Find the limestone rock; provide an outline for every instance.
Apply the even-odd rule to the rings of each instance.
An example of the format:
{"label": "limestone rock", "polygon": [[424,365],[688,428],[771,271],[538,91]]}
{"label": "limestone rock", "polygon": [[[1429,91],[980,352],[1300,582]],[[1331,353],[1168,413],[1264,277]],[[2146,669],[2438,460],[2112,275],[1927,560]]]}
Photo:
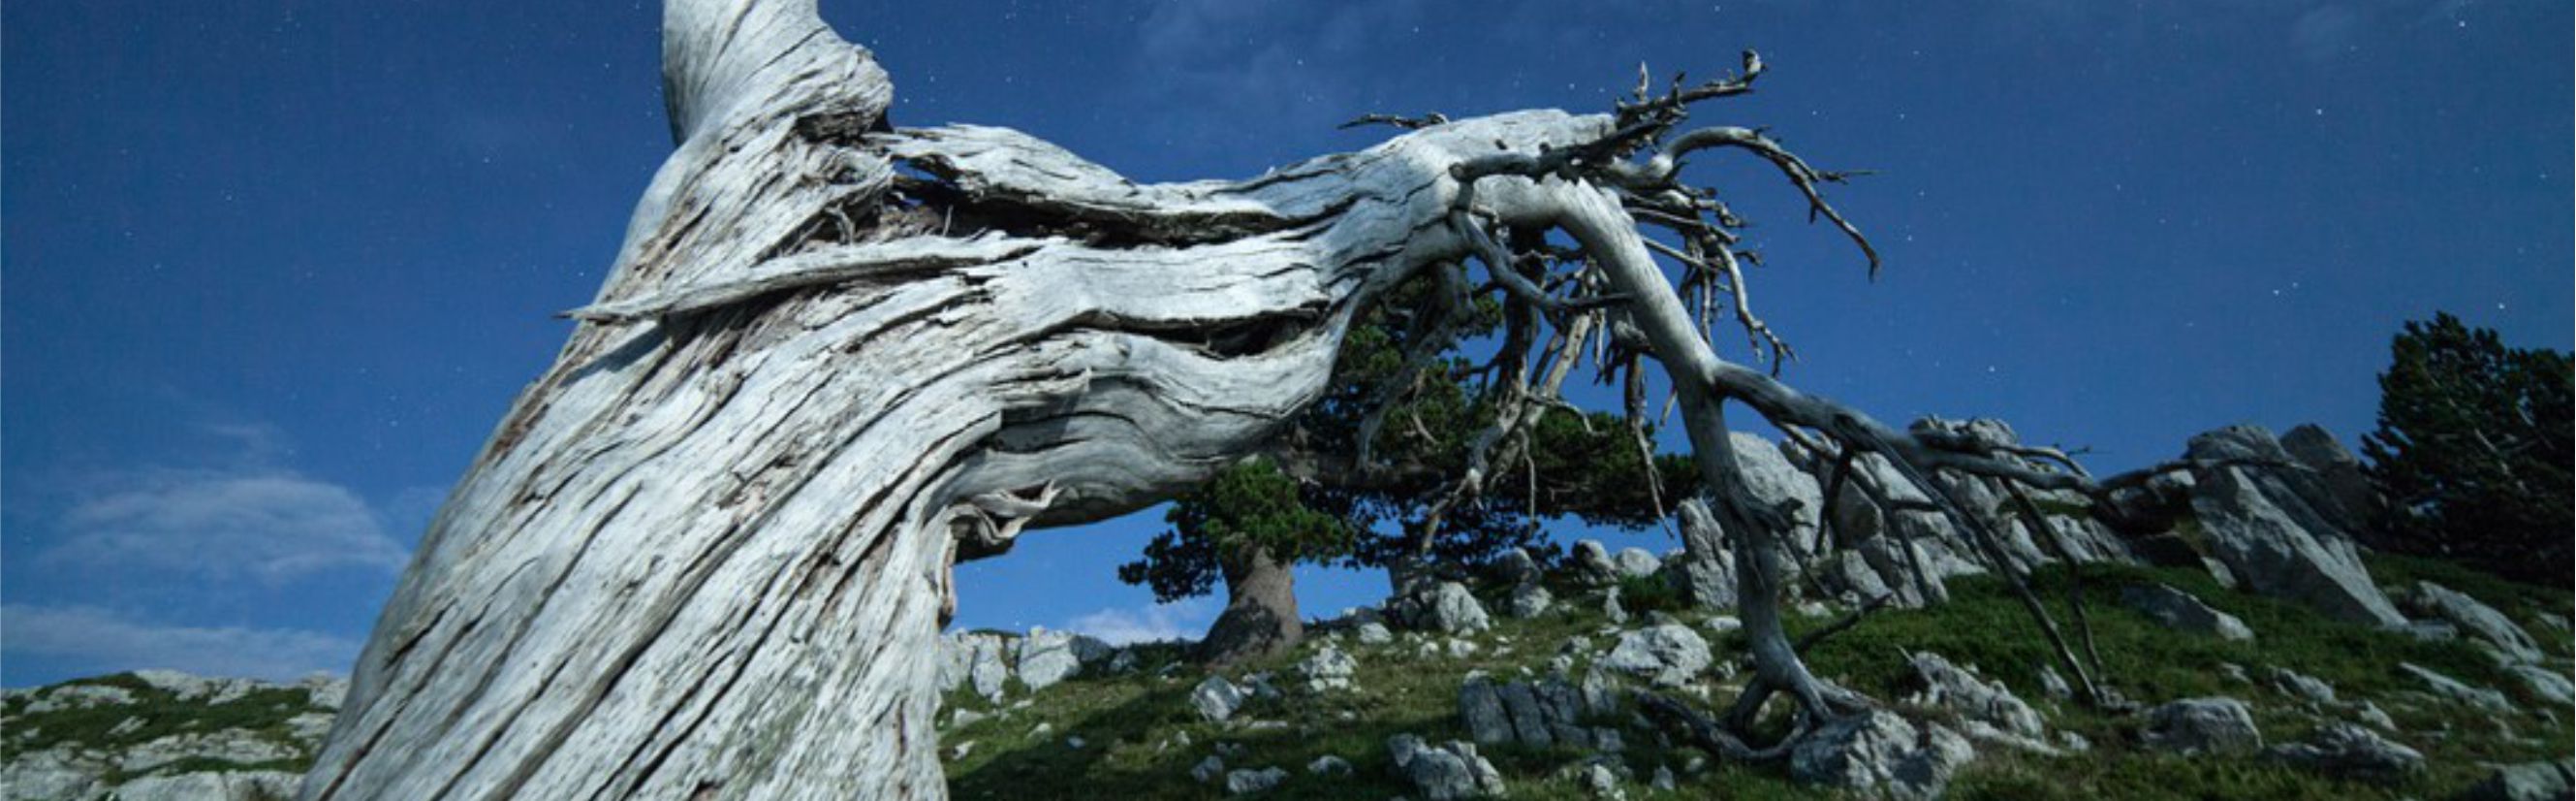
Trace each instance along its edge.
{"label": "limestone rock", "polygon": [[259,798],[289,798],[295,795],[302,778],[300,774],[274,771],[213,772],[209,771],[147,776],[131,780],[117,787],[116,798],[120,801],[246,801]]}
{"label": "limestone rock", "polygon": [[1613,558],[1615,568],[1620,578],[1627,579],[1651,577],[1661,568],[1661,559],[1645,549],[1636,547],[1628,547],[1620,550]]}
{"label": "limestone rock", "polygon": [[1337,756],[1327,754],[1317,758],[1306,766],[1307,772],[1313,775],[1326,776],[1349,776],[1353,770],[1351,763]]}
{"label": "limestone rock", "polygon": [[2485,779],[2462,795],[2463,801],[2565,801],[2576,794],[2576,772],[2567,761],[2539,761],[2498,767]]}
{"label": "limestone rock", "polygon": [[2368,729],[2349,723],[2331,722],[2324,725],[2307,741],[2275,747],[2264,752],[2267,757],[2332,777],[2384,782],[2393,782],[2423,769],[2425,757],[2414,749],[2385,739]]}
{"label": "limestone rock", "polygon": [[1438,748],[1429,747],[1415,735],[1403,734],[1390,738],[1388,746],[1396,768],[1428,801],[1450,801],[1501,796],[1507,791],[1501,775],[1487,760],[1478,755],[1474,744],[1454,741]]}
{"label": "limestone rock", "polygon": [[1389,643],[1393,638],[1391,631],[1381,623],[1372,621],[1361,623],[1355,630],[1355,635],[1359,642],[1364,644],[1377,645]]}
{"label": "limestone rock", "polygon": [[2193,505],[2215,554],[2237,578],[2258,594],[2301,601],[2340,620],[2387,627],[2400,627],[2407,621],[2372,582],[2350,540],[2320,525],[2303,526],[2294,514],[2274,502],[2242,468],[2228,467],[2214,470],[2193,498]]}
{"label": "limestone rock", "polygon": [[1450,633],[1481,631],[1491,628],[1491,622],[1484,608],[1462,584],[1444,581],[1437,584],[1425,595],[1412,596],[1399,605],[1405,607],[1399,618],[1417,629]]}
{"label": "limestone rock", "polygon": [[2498,712],[2511,710],[2513,704],[2501,693],[2491,689],[2474,687],[2448,676],[2418,665],[2400,662],[2397,668],[2414,676],[2436,695],[2467,705]]}
{"label": "limestone rock", "polygon": [[2262,741],[2249,710],[2242,702],[2232,698],[2212,697],[2174,701],[2148,711],[2144,742],[2150,748],[2187,753],[2247,753],[2261,749]]}
{"label": "limestone rock", "polygon": [[1211,722],[1223,722],[1232,717],[1245,701],[1245,692],[1221,676],[1212,675],[1195,687],[1190,694],[1190,703],[1202,718]]}
{"label": "limestone rock", "polygon": [[1515,584],[1533,582],[1541,579],[1541,571],[1535,559],[1524,548],[1511,548],[1506,550],[1496,558],[1492,566],[1493,574],[1504,583]]}
{"label": "limestone rock", "polygon": [[1004,660],[1005,642],[1001,637],[993,635],[978,635],[969,640],[970,651],[968,673],[975,693],[988,699],[997,699],[1001,697],[1009,677],[1009,668]]}
{"label": "limestone rock", "polygon": [[1616,583],[1620,574],[1618,567],[1600,541],[1587,539],[1576,542],[1573,551],[1573,577],[1580,583],[1590,586],[1604,586]]}
{"label": "limestone rock", "polygon": [[1568,683],[1552,679],[1535,682],[1496,683],[1478,674],[1461,684],[1459,707],[1472,739],[1481,744],[1517,743],[1539,749],[1561,744],[1582,748],[1604,747],[1595,733],[1583,727],[1579,719],[1586,707],[1582,693]]}
{"label": "limestone rock", "polygon": [[1018,674],[1024,684],[1034,691],[1044,689],[1079,674],[1084,666],[1105,658],[1110,650],[1106,644],[1091,637],[1069,633],[1034,629],[1021,641]]}
{"label": "limestone rock", "polygon": [[2023,746],[2038,746],[2035,750],[2054,750],[2044,744],[2043,720],[2036,711],[1998,682],[1991,682],[1949,662],[1940,655],[1926,652],[1908,655],[1908,664],[1914,674],[1912,692],[1905,698],[1908,703],[1950,710],[1969,726],[1966,733],[1973,738],[1997,740]]}
{"label": "limestone rock", "polygon": [[2470,596],[2429,581],[2419,581],[2409,597],[2410,605],[2423,613],[2451,623],[2470,635],[2488,643],[2516,662],[2532,663],[2541,661],[2545,655],[2536,640],[2502,613]]}
{"label": "limestone rock", "polygon": [[1289,774],[1285,770],[1275,767],[1258,770],[1241,769],[1230,771],[1226,774],[1224,785],[1228,795],[1243,795],[1263,792],[1274,788],[1287,779]]}
{"label": "limestone rock", "polygon": [[2224,640],[2239,641],[2254,639],[2254,633],[2238,618],[2208,606],[2195,596],[2166,584],[2159,583],[2150,585],[2134,585],[2122,587],[2120,596],[2122,604],[2147,616],[2167,628],[2216,636]]}
{"label": "limestone rock", "polygon": [[1193,778],[1202,783],[1213,782],[1226,775],[1224,763],[1221,757],[1216,755],[1210,755],[1195,765],[1190,772]]}
{"label": "limestone rock", "polygon": [[1896,799],[1929,799],[1941,797],[1952,775],[1976,755],[1966,739],[1934,723],[1918,725],[1889,711],[1873,710],[1865,714],[1838,719],[1825,724],[1795,746],[1790,753],[1790,773],[1797,781],[1866,793],[1874,791]]}
{"label": "limestone rock", "polygon": [[1297,672],[1305,678],[1308,689],[1318,693],[1327,691],[1348,689],[1351,685],[1351,679],[1356,670],[1356,661],[1338,648],[1328,643],[1297,664]]}
{"label": "limestone rock", "polygon": [[1553,599],[1549,592],[1542,586],[1534,582],[1517,584],[1511,591],[1506,609],[1512,617],[1522,619],[1534,618],[1546,613],[1552,605]]}
{"label": "limestone rock", "polygon": [[1662,624],[1623,633],[1617,645],[1601,662],[1605,667],[1645,678],[1660,686],[1678,686],[1692,679],[1709,666],[1712,658],[1706,641],[1688,627],[1675,624]]}
{"label": "limestone rock", "polygon": [[2337,704],[2337,693],[2334,687],[2320,679],[2283,668],[2271,667],[2265,670],[2266,677],[2272,685],[2290,695],[2321,705]]}
{"label": "limestone rock", "polygon": [[2505,669],[2519,679],[2532,693],[2563,708],[2572,705],[2576,705],[2576,682],[2571,682],[2569,675],[2560,670],[2533,664],[2514,664]]}
{"label": "limestone rock", "polygon": [[2376,494],[2357,457],[2329,432],[2314,424],[2302,424],[2285,433],[2280,441],[2285,451],[2309,472],[2304,483],[2309,488],[2308,499],[2319,512],[2348,531],[2361,532],[2368,529]]}

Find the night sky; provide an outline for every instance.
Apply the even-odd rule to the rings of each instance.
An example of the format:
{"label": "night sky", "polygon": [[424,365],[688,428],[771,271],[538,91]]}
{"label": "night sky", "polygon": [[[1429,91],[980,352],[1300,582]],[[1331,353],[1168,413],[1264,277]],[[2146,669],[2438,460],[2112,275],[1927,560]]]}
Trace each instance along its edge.
{"label": "night sky", "polygon": [[[2519,346],[2571,346],[2571,24],[2569,3],[2259,0],[1727,3],[1291,2],[871,3],[826,1],[823,13],[893,75],[898,126],[964,122],[1019,127],[1144,181],[1244,176],[1313,155],[1367,147],[1390,132],[1334,127],[1363,112],[1475,114],[1538,106],[1598,112],[1634,83],[1638,64],[1714,77],[1757,48],[1772,66],[1754,95],[1702,105],[1696,123],[1762,126],[1822,168],[1877,170],[1830,194],[1887,255],[1880,279],[1761,162],[1703,155],[1695,175],[1755,222],[1754,303],[1803,354],[1786,378],[1898,424],[1922,414],[2000,416],[2034,442],[2089,448],[2097,471],[2173,458],[2188,435],[2225,424],[2319,422],[2351,442],[2370,427],[2389,338],[2404,321],[2447,309]],[[428,518],[521,387],[550,362],[570,327],[551,315],[592,298],[637,195],[670,147],[659,94],[658,7],[639,3],[21,1],[0,15],[0,660],[9,687],[145,666],[264,677],[346,669]],[[1161,524],[1152,511],[1095,527],[1031,533],[1013,555],[964,567],[960,626],[1071,626],[1121,638],[1197,633],[1219,604],[1159,606],[1112,575]],[[1308,571],[1300,581],[1310,615],[1375,599],[1381,578]],[[1649,532],[1612,543],[1671,547]]]}

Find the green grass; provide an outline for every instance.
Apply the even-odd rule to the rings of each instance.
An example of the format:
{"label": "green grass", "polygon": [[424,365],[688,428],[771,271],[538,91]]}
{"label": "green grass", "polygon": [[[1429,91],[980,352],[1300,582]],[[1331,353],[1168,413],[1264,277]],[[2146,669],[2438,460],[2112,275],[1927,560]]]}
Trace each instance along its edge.
{"label": "green grass", "polygon": [[[2183,758],[2138,750],[2137,720],[2044,701],[2036,669],[2053,658],[2034,623],[1999,581],[1980,577],[1951,581],[1953,602],[1933,610],[1883,610],[1809,654],[1816,672],[1888,702],[1898,699],[1908,651],[1933,651],[1999,680],[2043,710],[2053,728],[2077,732],[2095,744],[2090,754],[2054,760],[1987,745],[1954,784],[1953,798],[2150,798],[2351,799],[2447,797],[2484,777],[2483,763],[2563,758],[2576,710],[2508,715],[2502,731],[2482,713],[2428,698],[2395,664],[2407,661],[2505,692],[2528,709],[2543,705],[2465,643],[2435,643],[2325,619],[2299,606],[2221,590],[2203,572],[2095,565],[2083,572],[2093,632],[2114,690],[2146,703],[2223,694],[2248,702],[2268,743],[2288,743],[2308,736],[2321,719],[2261,679],[2262,667],[2279,666],[2327,680],[2346,701],[2369,699],[2391,714],[2406,732],[2392,737],[2427,754],[2427,772],[2393,787],[2335,781],[2249,756]],[[1171,647],[1148,651],[1137,673],[1076,679],[1036,697],[1030,707],[946,733],[944,743],[976,742],[971,755],[947,765],[955,798],[1207,798],[1222,791],[1190,779],[1188,771],[1223,741],[1244,749],[1228,768],[1285,768],[1291,779],[1265,798],[1380,798],[1413,793],[1393,772],[1383,741],[1396,733],[1413,733],[1433,742],[1466,738],[1454,707],[1457,688],[1470,668],[1508,679],[1540,673],[1568,636],[1588,636],[1605,653],[1616,637],[1601,635],[1597,595],[1558,586],[1558,610],[1531,622],[1497,617],[1498,631],[1470,637],[1483,647],[1472,657],[1424,656],[1405,638],[1385,647],[1340,642],[1360,663],[1354,690],[1309,697],[1290,687],[1295,653],[1227,672],[1233,678],[1270,670],[1287,698],[1250,704],[1237,718],[1282,721],[1282,729],[1252,730],[1199,722],[1186,698],[1203,675]],[[2245,620],[2258,638],[2241,643],[2168,630],[2115,603],[2120,585],[2169,583]],[[2567,594],[2459,574],[2438,564],[2374,562],[2384,582],[2421,575],[2489,601],[2522,621],[2538,610],[2567,608]],[[1496,746],[1481,749],[1506,776],[1514,799],[1589,797],[1558,773],[1582,754]],[[1726,766],[1683,779],[1679,797],[1776,798],[1833,797],[1789,783],[1779,766]],[[1681,766],[1693,754],[1663,749],[1652,735],[1623,727],[1632,798],[1654,797],[1642,785],[1657,765]],[[2068,577],[2052,567],[2032,582],[2062,627],[2074,631],[2065,604]],[[1311,777],[1303,766],[1325,753],[1351,761],[1349,777]],[[1722,660],[1742,654],[1740,634],[1711,639]],[[2563,655],[2567,635],[2534,624],[2532,633]],[[1652,590],[1622,585],[1623,602],[1635,614]],[[1827,618],[1790,616],[1791,635],[1822,626]],[[2223,677],[2222,662],[2252,671],[2252,684]],[[1711,688],[1711,708],[1731,698],[1732,684]],[[985,712],[984,700],[961,694],[950,702]],[[1066,747],[1068,735],[1089,741],[1083,750]],[[1044,737],[1029,734],[1040,721],[1054,726]]]}

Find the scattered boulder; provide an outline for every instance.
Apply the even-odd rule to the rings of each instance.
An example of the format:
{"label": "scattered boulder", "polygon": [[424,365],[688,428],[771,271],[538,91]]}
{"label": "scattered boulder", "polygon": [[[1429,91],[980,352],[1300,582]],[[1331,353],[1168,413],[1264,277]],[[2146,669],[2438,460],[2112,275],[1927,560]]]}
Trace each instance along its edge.
{"label": "scattered boulder", "polygon": [[1462,584],[1444,581],[1434,585],[1427,596],[1415,596],[1408,599],[1400,619],[1418,629],[1451,633],[1471,632],[1491,629],[1491,622],[1484,608]]}
{"label": "scattered boulder", "polygon": [[2377,494],[2362,468],[2360,460],[2328,431],[2314,424],[2304,424],[2293,428],[2281,437],[2280,445],[2308,473],[2303,477],[2303,497],[2321,514],[2347,531],[2359,533],[2369,529],[2371,512]]}
{"label": "scattered boulder", "polygon": [[1967,739],[1936,724],[1917,724],[1888,711],[1873,710],[1865,714],[1836,719],[1819,728],[1795,746],[1790,753],[1790,773],[1797,781],[1866,793],[1874,791],[1895,799],[1929,799],[1941,797],[1956,769],[1974,759],[1975,754]]}
{"label": "scattered boulder", "polygon": [[1589,586],[1606,586],[1617,583],[1620,574],[1618,567],[1600,541],[1587,539],[1576,542],[1573,551],[1573,578],[1579,583]]}
{"label": "scattered boulder", "polygon": [[2055,669],[2052,665],[2042,664],[2035,671],[2041,684],[2042,692],[2052,699],[2059,701],[2071,700],[2074,694],[2070,685]]}
{"label": "scattered boulder", "polygon": [[1597,761],[1584,763],[1576,772],[1582,784],[1593,798],[1625,801],[1626,795],[1620,784],[1619,776],[1607,766]]}
{"label": "scattered boulder", "polygon": [[2534,663],[2541,661],[2545,655],[2536,640],[2502,613],[2470,596],[2429,581],[2419,581],[2408,596],[2409,605],[2419,612],[2453,624],[2460,629],[2492,646],[2513,662]]}
{"label": "scattered boulder", "polygon": [[1305,766],[1308,773],[1321,776],[1349,776],[1353,770],[1351,763],[1337,756],[1328,754],[1319,757]]}
{"label": "scattered boulder", "polygon": [[1224,786],[1228,795],[1243,795],[1263,792],[1274,788],[1288,778],[1289,774],[1285,770],[1275,767],[1258,770],[1240,769],[1226,772]]}
{"label": "scattered boulder", "polygon": [[2333,686],[2317,678],[2279,667],[2270,667],[2265,670],[2266,677],[2273,686],[2287,694],[2320,705],[2330,705],[2338,702],[2337,693]]}
{"label": "scattered boulder", "polygon": [[1361,622],[1354,630],[1357,640],[1363,644],[1378,645],[1389,643],[1393,640],[1392,632],[1383,624],[1375,621]]}
{"label": "scattered boulder", "polygon": [[2427,668],[2410,663],[2400,662],[2398,668],[2402,671],[2413,675],[2437,696],[2467,705],[2498,712],[2511,710],[2512,705],[2502,693],[2491,689],[2474,687],[2458,680]]}
{"label": "scattered boulder", "polygon": [[1965,733],[1973,739],[2000,742],[2040,751],[2055,751],[2044,743],[2043,720],[2037,712],[1998,682],[1990,682],[1934,653],[1910,653],[1907,663],[1914,673],[1912,690],[1905,699],[1907,703],[1948,710],[1958,715]]}
{"label": "scattered boulder", "polygon": [[2240,641],[2254,639],[2254,633],[2238,618],[2208,606],[2195,596],[2163,583],[2149,585],[2130,585],[2122,588],[2120,597],[2124,605],[2149,617],[2165,627],[2183,631],[2213,635],[2225,640]]}
{"label": "scattered boulder", "polygon": [[1304,677],[1309,690],[1319,693],[1334,690],[1348,689],[1356,669],[1356,660],[1328,642],[1297,665],[1297,672]]}
{"label": "scattered boulder", "polygon": [[2292,513],[2278,505],[2242,467],[2220,467],[2201,483],[2192,503],[2215,556],[2227,565],[2232,574],[2258,594],[2303,602],[2340,620],[2394,628],[2407,622],[2385,595],[2372,583],[2350,539],[2320,525],[2304,527]]}
{"label": "scattered boulder", "polygon": [[2423,769],[2425,758],[2420,752],[2382,737],[2367,728],[2344,722],[2328,722],[2306,741],[2274,747],[2264,752],[2266,757],[2332,777],[2390,783]]}
{"label": "scattered boulder", "polygon": [[1403,734],[1390,738],[1388,745],[1396,770],[1416,787],[1426,801],[1447,801],[1501,796],[1507,791],[1502,776],[1488,761],[1478,755],[1472,743],[1454,741],[1437,748],[1429,747],[1415,735]]}
{"label": "scattered boulder", "polygon": [[1541,578],[1541,570],[1535,559],[1524,548],[1510,548],[1501,553],[1494,561],[1491,567],[1493,573],[1501,582],[1509,584],[1518,584],[1534,582]]}
{"label": "scattered boulder", "polygon": [[1533,618],[1544,614],[1551,608],[1553,601],[1551,594],[1542,586],[1535,582],[1518,584],[1511,591],[1506,609],[1512,617],[1522,619]]}
{"label": "scattered boulder", "polygon": [[2144,742],[2150,748],[2187,753],[2249,753],[2262,748],[2262,740],[2248,708],[2238,699],[2220,697],[2178,700],[2149,710]]}
{"label": "scattered boulder", "polygon": [[1695,497],[1686,499],[1677,506],[1684,548],[1681,557],[1666,561],[1666,583],[1678,590],[1691,604],[1710,609],[1734,608],[1738,600],[1733,552],[1724,541],[1723,533],[1704,501]]}
{"label": "scattered boulder", "polygon": [[1620,550],[1613,558],[1616,571],[1621,579],[1644,578],[1654,576],[1662,566],[1662,560],[1652,553],[1642,548],[1628,547]]}
{"label": "scattered boulder", "polygon": [[1032,691],[1044,689],[1079,674],[1083,667],[1107,658],[1111,650],[1106,643],[1088,636],[1035,628],[1021,640],[1018,674],[1023,683]]}
{"label": "scattered boulder", "polygon": [[1210,722],[1222,722],[1230,719],[1246,700],[1244,691],[1221,676],[1211,675],[1195,687],[1190,695],[1190,702],[1202,718]]}
{"label": "scattered boulder", "polygon": [[1210,783],[1226,775],[1225,765],[1221,757],[1216,755],[1210,755],[1195,765],[1190,772],[1193,778],[1202,783]]}
{"label": "scattered boulder", "polygon": [[1581,725],[1579,718],[1585,707],[1582,692],[1560,680],[1496,684],[1482,675],[1473,675],[1461,685],[1459,701],[1460,714],[1475,741],[1480,744],[1516,743],[1537,749],[1563,744],[1587,749],[1603,747],[1595,733]]}
{"label": "scattered boulder", "polygon": [[2538,761],[2497,767],[2490,775],[2461,796],[2462,801],[2565,801],[2576,794],[2576,768],[2566,761]]}
{"label": "scattered boulder", "polygon": [[2569,675],[2559,670],[2532,664],[2516,664],[2506,667],[2507,671],[2521,680],[2532,693],[2561,707],[2576,705],[2576,682],[2571,682]]}
{"label": "scattered boulder", "polygon": [[1711,655],[1706,641],[1688,627],[1676,624],[1662,624],[1622,633],[1617,645],[1600,663],[1607,668],[1647,678],[1658,686],[1678,686],[1689,681],[1711,665]]}

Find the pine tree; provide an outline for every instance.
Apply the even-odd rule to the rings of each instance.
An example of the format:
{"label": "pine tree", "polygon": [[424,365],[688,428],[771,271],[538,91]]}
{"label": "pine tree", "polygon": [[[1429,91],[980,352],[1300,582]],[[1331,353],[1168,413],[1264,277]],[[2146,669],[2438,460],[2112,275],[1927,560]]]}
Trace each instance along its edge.
{"label": "pine tree", "polygon": [[2379,378],[2383,395],[2377,430],[2363,439],[2369,474],[2387,499],[2382,527],[2396,550],[2448,557],[2503,576],[2564,587],[2576,582],[2576,561],[2571,561],[2571,540],[2576,533],[2576,507],[2571,507],[2572,442],[2570,357],[2566,352],[2506,348],[2494,330],[2469,328],[2450,314],[2440,313],[2431,322],[2409,321],[2392,343],[2392,366]]}

